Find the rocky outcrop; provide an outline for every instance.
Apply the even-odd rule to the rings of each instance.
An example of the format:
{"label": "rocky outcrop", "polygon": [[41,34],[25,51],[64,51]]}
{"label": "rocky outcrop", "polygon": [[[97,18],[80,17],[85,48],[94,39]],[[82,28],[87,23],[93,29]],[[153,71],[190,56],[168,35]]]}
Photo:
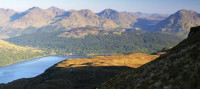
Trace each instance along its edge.
{"label": "rocky outcrop", "polygon": [[200,26],[196,27],[192,27],[190,30],[190,34],[189,32],[188,37],[192,37],[193,35],[198,34],[200,30]]}

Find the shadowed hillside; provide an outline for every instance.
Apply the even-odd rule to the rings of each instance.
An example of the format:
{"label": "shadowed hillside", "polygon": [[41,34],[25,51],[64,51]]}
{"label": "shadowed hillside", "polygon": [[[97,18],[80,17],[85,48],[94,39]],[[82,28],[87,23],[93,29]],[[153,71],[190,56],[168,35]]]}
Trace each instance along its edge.
{"label": "shadowed hillside", "polygon": [[199,89],[200,87],[200,83],[199,85],[200,79],[200,75],[199,77],[200,69],[200,64],[199,66],[200,60],[200,37],[199,39],[200,33],[200,27],[193,27],[191,29],[187,39],[186,39],[170,50],[165,54],[161,56],[155,60],[140,67],[134,70],[131,70],[127,72],[121,74],[111,79],[102,85],[101,89]]}
{"label": "shadowed hillside", "polygon": [[6,85],[2,85],[2,88],[0,85],[0,89],[91,89],[95,88],[107,80],[116,75],[126,71],[130,69],[138,67],[158,57],[160,55],[151,55],[139,53],[135,53],[135,54],[126,55],[110,56],[100,56],[88,58],[78,59],[69,59],[61,62],[55,65],[48,69],[42,74],[34,78],[24,79],[17,80]]}

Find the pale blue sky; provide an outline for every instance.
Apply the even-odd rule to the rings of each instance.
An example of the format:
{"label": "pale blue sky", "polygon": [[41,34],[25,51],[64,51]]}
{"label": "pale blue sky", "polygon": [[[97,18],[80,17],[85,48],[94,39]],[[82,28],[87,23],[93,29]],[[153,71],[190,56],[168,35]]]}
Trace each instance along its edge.
{"label": "pale blue sky", "polygon": [[0,0],[0,8],[6,8],[13,9],[19,11],[23,11],[35,6],[38,7],[45,9],[51,6],[55,6],[59,8],[61,8],[67,10],[76,9],[74,10],[86,9],[90,9],[95,12],[99,12],[103,10],[104,9],[109,8],[114,9],[120,11],[137,12],[156,13],[164,13],[168,14],[169,13],[173,13],[181,9],[195,10],[196,11],[200,12],[200,0]]}

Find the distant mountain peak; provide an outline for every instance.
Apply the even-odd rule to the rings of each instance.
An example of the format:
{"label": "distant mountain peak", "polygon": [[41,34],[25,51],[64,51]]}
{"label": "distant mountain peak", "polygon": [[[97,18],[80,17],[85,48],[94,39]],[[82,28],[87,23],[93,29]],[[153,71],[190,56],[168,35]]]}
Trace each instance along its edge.
{"label": "distant mountain peak", "polygon": [[153,28],[156,29],[160,31],[172,33],[179,34],[185,36],[189,33],[189,29],[192,27],[200,25],[200,15],[199,13],[192,10],[188,10],[182,9],[171,15],[167,18],[159,23]]}
{"label": "distant mountain peak", "polygon": [[47,9],[60,9],[56,7],[54,7],[56,6],[52,6]]}
{"label": "distant mountain peak", "polygon": [[115,10],[111,9],[106,9],[97,14],[99,15],[99,16],[110,19],[118,19],[119,18],[119,14],[121,14]]}
{"label": "distant mountain peak", "polygon": [[185,15],[193,15],[198,14],[198,12],[191,10],[189,10],[183,9],[178,11],[174,14]]}
{"label": "distant mountain peak", "polygon": [[196,12],[193,10],[182,9],[178,11],[176,12]]}
{"label": "distant mountain peak", "polygon": [[108,11],[119,12],[113,9],[108,8],[108,9],[103,10],[106,11]]}
{"label": "distant mountain peak", "polygon": [[33,10],[43,10],[41,8],[37,7],[33,7],[27,10],[30,10],[28,11]]}
{"label": "distant mountain peak", "polygon": [[47,9],[45,10],[57,11],[66,11],[64,10],[54,6],[52,6]]}
{"label": "distant mountain peak", "polygon": [[92,13],[94,12],[88,9],[83,9],[78,11],[80,12],[78,13]]}
{"label": "distant mountain peak", "polygon": [[86,17],[93,16],[97,15],[95,14],[90,10],[88,9],[84,9],[82,10],[77,11],[82,15]]}
{"label": "distant mountain peak", "polygon": [[8,11],[13,9],[8,9],[0,8],[0,11]]}
{"label": "distant mountain peak", "polygon": [[17,12],[12,9],[8,9],[0,8],[0,13],[3,13],[1,12],[6,13],[10,13],[15,14],[13,13]]}
{"label": "distant mountain peak", "polygon": [[99,15],[105,14],[103,15],[106,15],[117,14],[118,12],[118,11],[111,9],[106,9],[99,13]]}
{"label": "distant mountain peak", "polygon": [[120,26],[126,28],[131,28],[131,24],[135,23],[137,18],[137,16],[133,13],[127,13],[119,12],[115,10],[111,9],[106,9],[104,10],[99,13],[97,13],[99,16],[105,18],[110,19]]}
{"label": "distant mountain peak", "polygon": [[44,12],[44,9],[37,7],[33,7],[25,11],[27,13],[32,12],[33,13],[38,12],[36,13],[40,13]]}
{"label": "distant mountain peak", "polygon": [[63,15],[66,11],[62,9],[58,8],[54,6],[52,6],[47,9],[46,10],[48,13],[54,16],[58,16]]}

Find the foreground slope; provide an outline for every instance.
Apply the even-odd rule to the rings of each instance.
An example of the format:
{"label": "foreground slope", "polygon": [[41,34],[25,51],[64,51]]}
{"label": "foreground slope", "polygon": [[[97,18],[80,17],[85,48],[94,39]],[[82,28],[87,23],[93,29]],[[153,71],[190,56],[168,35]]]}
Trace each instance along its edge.
{"label": "foreground slope", "polygon": [[99,56],[90,58],[80,59],[69,59],[59,63],[46,70],[44,73],[34,78],[26,79],[22,79],[9,83],[5,85],[0,85],[0,89],[92,89],[114,76],[122,72],[124,72],[132,68],[135,68],[140,66],[158,57],[160,55],[151,55],[139,53],[135,53],[135,54],[126,55],[110,56]]}
{"label": "foreground slope", "polygon": [[165,54],[161,56],[155,60],[149,63],[144,65],[141,67],[134,70],[132,70],[122,74],[115,77],[103,84],[101,88],[104,89],[200,89],[200,83],[199,85],[200,79],[200,75],[199,77],[200,71],[200,37],[199,39],[200,33],[200,27],[193,27],[195,28],[191,28],[190,34],[189,34],[187,39],[186,39],[176,46],[170,50]]}
{"label": "foreground slope", "polygon": [[14,63],[25,60],[36,58],[40,57],[45,55],[45,53],[41,50],[31,48],[25,47],[16,46],[16,45],[6,42],[2,40],[0,40],[0,66],[6,65]]}

